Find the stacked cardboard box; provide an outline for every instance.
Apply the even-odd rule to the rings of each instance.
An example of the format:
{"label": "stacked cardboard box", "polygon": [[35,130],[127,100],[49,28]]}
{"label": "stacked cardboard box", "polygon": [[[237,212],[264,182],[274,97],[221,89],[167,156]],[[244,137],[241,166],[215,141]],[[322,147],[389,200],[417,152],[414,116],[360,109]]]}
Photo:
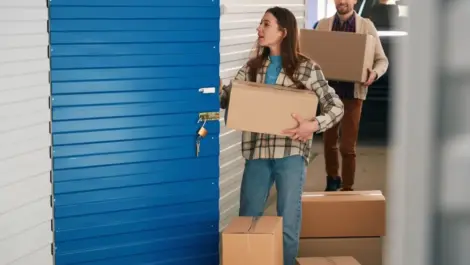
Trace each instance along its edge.
{"label": "stacked cardboard box", "polygon": [[302,208],[303,212],[299,256],[304,257],[352,256],[362,265],[382,265],[382,237],[385,236],[385,220],[386,216],[385,199],[380,191],[354,191],[352,192],[307,192],[303,194],[302,201]]}
{"label": "stacked cardboard box", "polygon": [[309,258],[298,258],[297,260],[297,264],[300,265],[360,265],[357,260],[352,257],[313,257]]}
{"label": "stacked cardboard box", "polygon": [[[282,218],[275,216],[264,216],[262,217],[236,217],[232,221],[222,233],[221,240],[221,265],[283,265],[283,239]],[[354,258],[354,252],[345,251],[346,247],[342,249],[333,248],[329,249],[323,246],[322,241],[312,244],[303,242],[304,252],[309,257],[303,258],[298,258],[296,262],[300,265],[363,265]],[[340,253],[340,255],[323,255],[323,253]],[[350,253],[351,255],[340,256],[345,253]],[[325,243],[328,247],[332,244]],[[367,248],[364,252],[368,252]],[[363,264],[369,265],[367,262]]]}
{"label": "stacked cardboard box", "polygon": [[221,254],[221,265],[283,265],[283,241],[282,218],[274,216],[264,216],[259,218],[253,217],[235,217],[223,232],[221,240],[222,247]]}

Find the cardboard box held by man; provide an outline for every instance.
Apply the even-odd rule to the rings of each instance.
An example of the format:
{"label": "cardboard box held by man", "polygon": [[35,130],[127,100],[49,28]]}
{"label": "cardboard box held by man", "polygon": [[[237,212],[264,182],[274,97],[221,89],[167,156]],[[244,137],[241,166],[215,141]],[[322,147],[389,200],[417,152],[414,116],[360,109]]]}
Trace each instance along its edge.
{"label": "cardboard box held by man", "polygon": [[[372,35],[346,32],[332,31],[322,31],[305,29],[301,29],[300,36],[300,45],[301,53],[308,57],[319,64],[327,80],[342,81],[348,82],[363,83],[367,81],[368,77],[368,69],[373,69],[374,59],[374,55],[376,40]],[[347,47],[344,46],[347,42]]]}

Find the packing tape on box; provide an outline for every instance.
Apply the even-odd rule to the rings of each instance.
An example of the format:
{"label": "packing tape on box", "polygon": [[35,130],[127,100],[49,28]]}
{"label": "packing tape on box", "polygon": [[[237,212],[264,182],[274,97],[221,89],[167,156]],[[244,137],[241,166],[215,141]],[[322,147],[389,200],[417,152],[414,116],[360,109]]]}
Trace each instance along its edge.
{"label": "packing tape on box", "polygon": [[250,226],[248,230],[248,234],[249,233],[255,230],[257,224],[259,219],[261,218],[259,217],[252,217],[252,220]]}
{"label": "packing tape on box", "polygon": [[278,85],[269,85],[262,83],[248,81],[244,81],[236,80],[232,82],[234,83],[232,84],[237,84],[250,87],[257,88],[273,88],[277,90],[293,92],[299,93],[310,94],[314,94],[314,92],[310,90],[306,89],[299,89],[295,87],[289,87]]}
{"label": "packing tape on box", "polygon": [[384,195],[380,192],[362,193],[358,193],[352,192],[354,193],[342,192],[337,192],[339,193],[320,194],[302,194],[302,197],[323,197],[346,196],[381,196]]}
{"label": "packing tape on box", "polygon": [[[249,228],[247,232],[248,233],[249,233],[255,230],[257,223],[258,225],[258,219],[259,221],[260,217],[252,217],[251,223]],[[247,246],[248,252],[251,252],[251,249],[250,236],[247,236]]]}
{"label": "packing tape on box", "polygon": [[331,258],[325,257],[325,259],[329,264],[333,265],[337,265],[337,263],[333,260]]}

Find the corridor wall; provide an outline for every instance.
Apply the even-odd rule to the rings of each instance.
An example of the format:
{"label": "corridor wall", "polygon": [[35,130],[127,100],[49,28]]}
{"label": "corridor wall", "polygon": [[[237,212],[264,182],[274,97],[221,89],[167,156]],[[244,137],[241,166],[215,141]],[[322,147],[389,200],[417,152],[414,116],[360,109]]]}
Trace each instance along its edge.
{"label": "corridor wall", "polygon": [[51,162],[49,150],[51,139],[49,131],[50,112],[48,100],[50,92],[49,77],[48,42],[47,24],[48,14],[45,0],[1,0],[0,5],[0,265],[52,265],[51,245],[53,237],[51,226],[52,215],[51,200]]}

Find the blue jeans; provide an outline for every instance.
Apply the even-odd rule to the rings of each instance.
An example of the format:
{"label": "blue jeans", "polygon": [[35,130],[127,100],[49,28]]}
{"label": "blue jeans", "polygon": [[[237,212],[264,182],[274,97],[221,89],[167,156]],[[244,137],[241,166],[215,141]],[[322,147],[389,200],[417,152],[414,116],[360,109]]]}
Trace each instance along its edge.
{"label": "blue jeans", "polygon": [[276,184],[277,194],[277,215],[283,217],[283,229],[284,265],[295,265],[295,259],[298,253],[299,243],[299,237],[301,221],[301,198],[305,177],[306,167],[302,156],[292,156],[280,159],[267,159],[247,160],[245,166],[241,187],[240,206],[240,216],[262,216],[264,211],[266,202],[271,188],[274,182]]}

